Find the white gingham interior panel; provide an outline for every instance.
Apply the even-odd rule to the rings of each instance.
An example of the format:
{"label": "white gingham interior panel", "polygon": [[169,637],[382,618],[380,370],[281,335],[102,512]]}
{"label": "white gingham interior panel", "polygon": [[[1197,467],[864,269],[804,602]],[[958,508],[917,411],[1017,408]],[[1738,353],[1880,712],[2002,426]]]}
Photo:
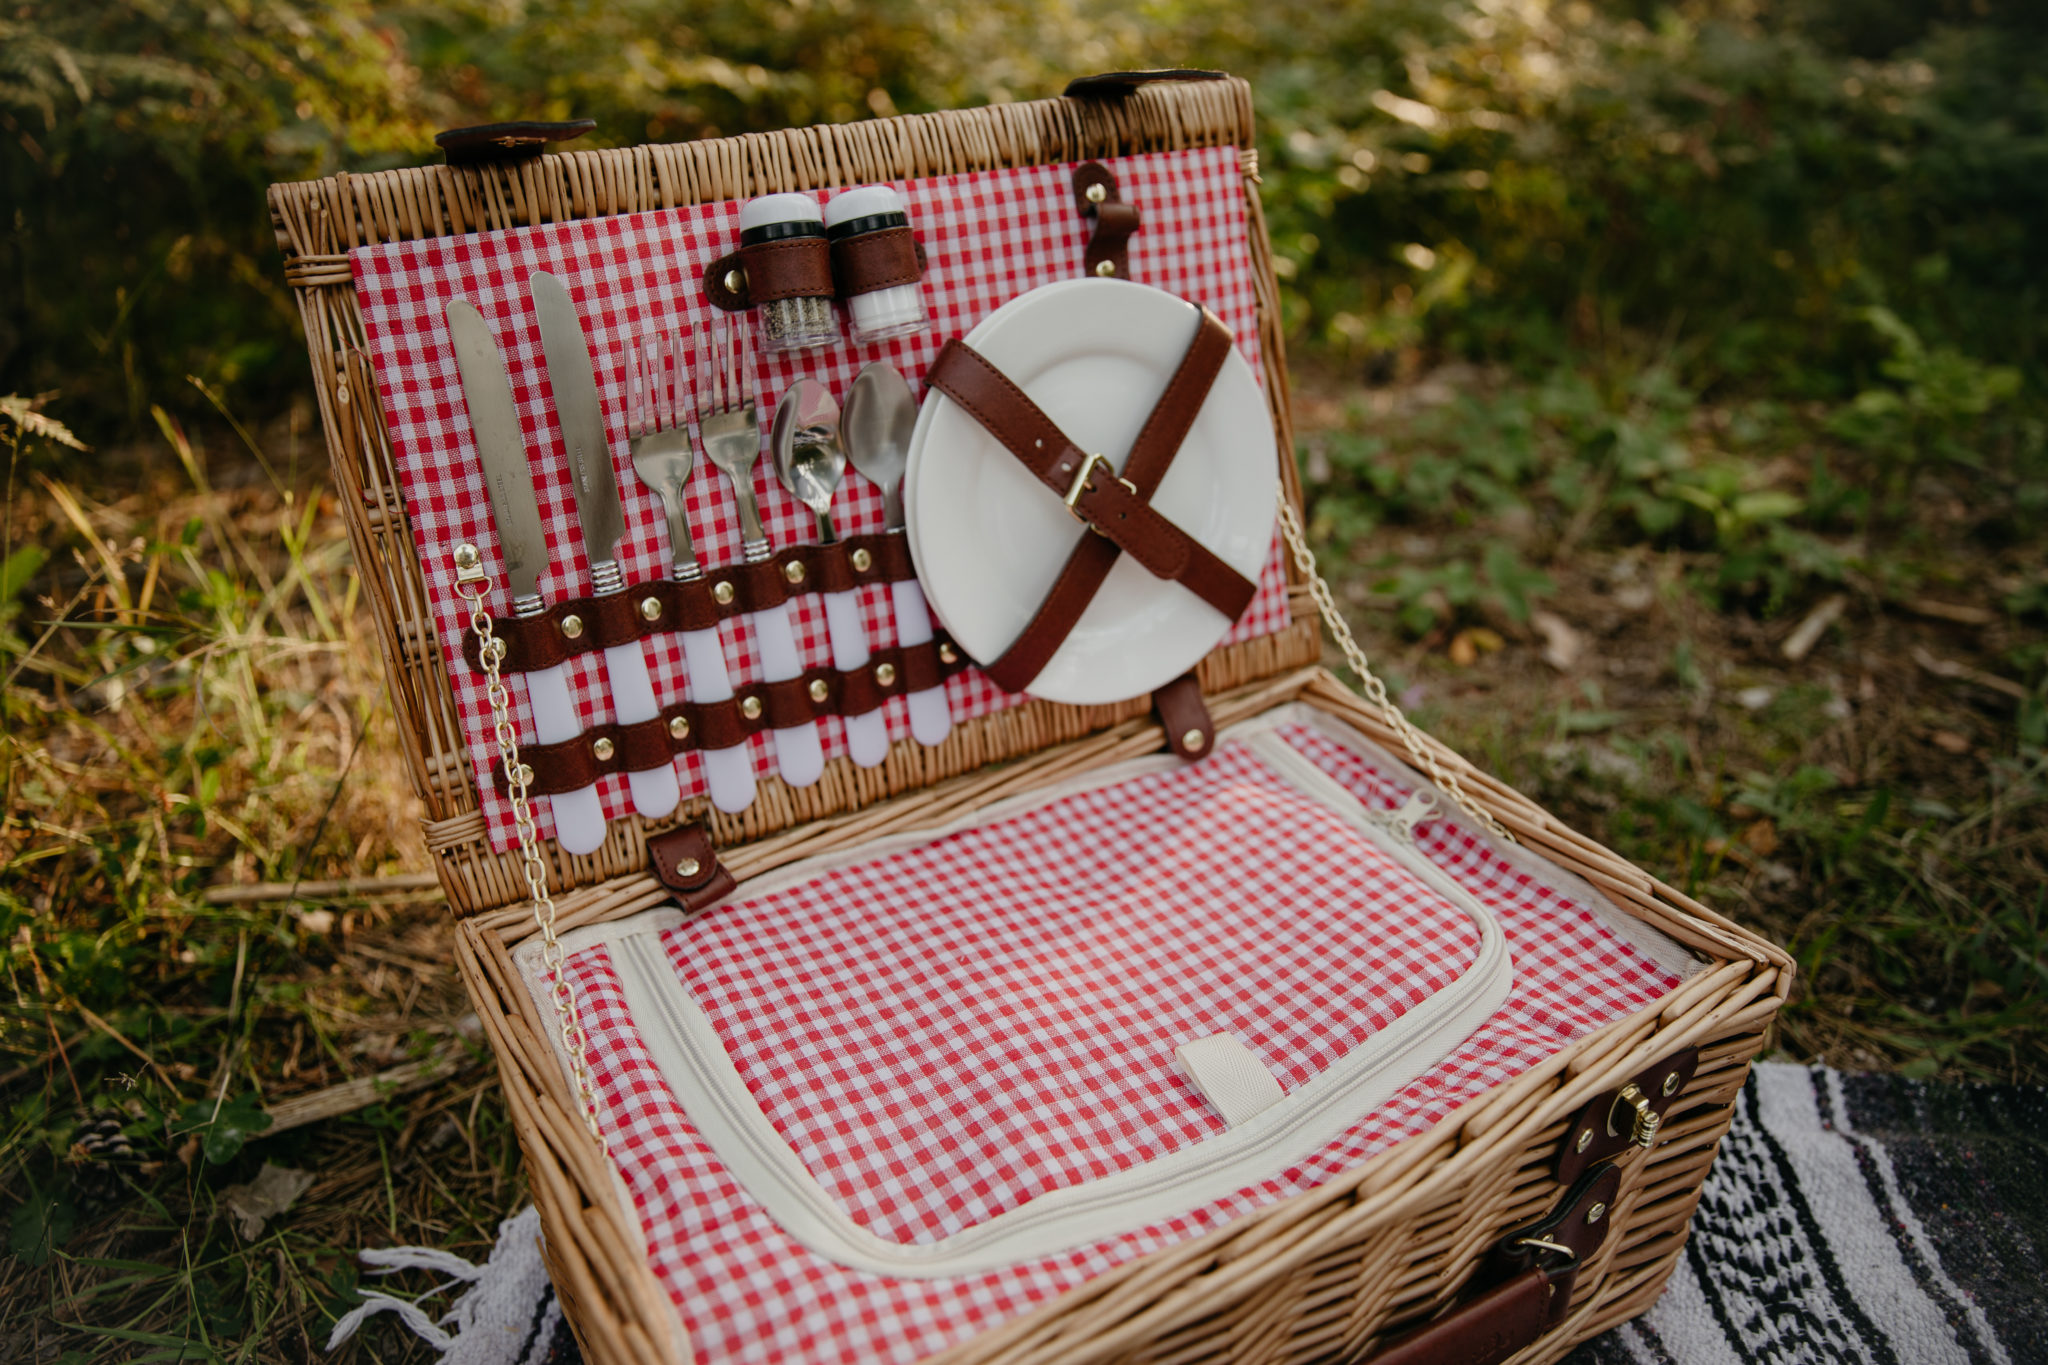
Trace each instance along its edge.
{"label": "white gingham interior panel", "polygon": [[[626,514],[619,559],[629,584],[663,578],[670,566],[660,501],[634,477],[627,442],[627,344],[650,330],[692,330],[712,313],[698,284],[703,266],[736,246],[739,200],[686,208],[357,248],[351,252],[357,295],[442,651],[458,659],[468,612],[454,590],[453,550],[475,543],[494,577],[501,573],[497,544],[444,315],[450,299],[469,298],[491,325],[504,353],[531,460],[552,565],[539,581],[546,601],[589,593],[590,579],[525,277],[536,268],[562,276],[585,321]],[[1040,285],[1079,276],[1092,223],[1075,212],[1068,165],[1007,169],[895,182],[930,261],[922,287],[933,325],[922,335],[858,348],[848,343],[794,357],[761,356],[755,372],[764,435],[775,401],[796,376],[817,377],[842,399],[861,366],[892,362],[921,394],[922,375],[946,338],[963,335],[1003,302]],[[1261,369],[1239,152],[1219,147],[1108,159],[1145,223],[1130,243],[1130,277],[1207,305],[1228,325],[1256,375]],[[508,804],[489,778],[494,749],[481,676],[458,667],[453,688],[492,845],[504,851],[515,841]],[[700,457],[687,490],[695,547],[706,568],[742,560],[736,503],[725,478]],[[778,547],[815,540],[815,519],[781,487],[765,456],[754,474],[765,529]],[[1225,642],[1276,632],[1289,618],[1277,541],[1254,601]],[[883,530],[880,493],[850,468],[833,511],[843,536]],[[791,619],[805,667],[828,666],[832,657],[821,599],[814,594],[792,600]],[[971,669],[946,685],[956,723],[1020,702]],[[601,655],[589,654],[568,666],[584,727],[612,719]],[[684,699],[686,678],[678,636],[644,642],[658,703]],[[719,630],[734,685],[762,678],[749,627],[735,619]],[[878,584],[857,590],[871,646],[896,641],[889,591]],[[623,774],[599,782],[608,819],[632,808]],[[676,763],[685,799],[704,792],[701,765],[693,754]],[[892,741],[909,736],[907,705],[898,697],[883,708]],[[829,717],[820,725],[827,758],[846,752],[843,724]],[[533,736],[523,681],[511,685],[523,740]],[[775,771],[766,733],[749,747],[758,774]],[[499,581],[491,605],[508,615],[509,596]],[[539,801],[543,835],[552,834],[551,812]]]}
{"label": "white gingham interior panel", "polygon": [[[914,1243],[1056,1187],[1217,1131],[1222,1122],[1159,1054],[1161,1038],[1227,1031],[1247,1042],[1288,1089],[1428,994],[1468,951],[1458,936],[1332,832],[1280,799],[1257,758],[1221,750],[1207,762],[1098,790],[1071,810],[997,822],[892,864],[707,912],[667,935],[671,962],[718,1026],[750,1090],[842,1207],[873,1229]],[[640,1216],[651,1262],[683,1318],[699,1361],[912,1362],[1023,1312],[1109,1268],[1204,1232],[1344,1172],[1604,1024],[1645,1008],[1680,983],[1682,962],[1573,878],[1441,814],[1416,826],[1416,849],[1495,918],[1507,938],[1514,979],[1507,1001],[1447,1056],[1323,1149],[1256,1184],[1156,1225],[1028,1263],[944,1279],[906,1279],[846,1268],[792,1240],[719,1161],[678,1104],[629,1015],[608,949],[589,946],[568,959],[590,1033],[589,1060],[618,1173]],[[1373,812],[1398,810],[1416,788],[1412,773],[1318,724],[1284,722],[1276,733]],[[1050,861],[1097,857],[1135,883],[1083,933],[1028,890],[1057,886]],[[1230,818],[1215,828],[1174,828],[1174,793],[1230,791]],[[1225,966],[1231,975],[1186,1018],[1187,998]],[[975,1074],[1003,1085],[1001,1104],[973,1103]],[[1166,952],[1201,966],[1160,984]]]}

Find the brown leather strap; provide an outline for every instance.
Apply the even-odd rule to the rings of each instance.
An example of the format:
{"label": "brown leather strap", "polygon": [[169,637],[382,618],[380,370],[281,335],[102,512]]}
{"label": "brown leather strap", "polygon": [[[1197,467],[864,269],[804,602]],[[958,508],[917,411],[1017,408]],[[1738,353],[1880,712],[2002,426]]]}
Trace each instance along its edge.
{"label": "brown leather strap", "polygon": [[1560,1183],[1569,1183],[1596,1162],[1623,1154],[1638,1146],[1638,1114],[1634,1104],[1624,1100],[1624,1093],[1631,1084],[1649,1113],[1654,1114],[1658,1131],[1698,1069],[1699,1048],[1689,1047],[1642,1069],[1621,1085],[1586,1102],[1566,1133],[1555,1172]]}
{"label": "brown leather strap", "polygon": [[739,311],[762,303],[793,297],[832,297],[834,290],[831,247],[823,236],[804,236],[746,245],[709,263],[701,277],[707,300],[725,311]]}
{"label": "brown leather strap", "polygon": [[1513,1230],[1493,1247],[1476,1280],[1487,1286],[1424,1327],[1393,1342],[1369,1358],[1371,1365],[1495,1365],[1525,1348],[1566,1317],[1579,1271],[1591,1261],[1607,1237],[1620,1188],[1621,1170],[1609,1162],[1584,1175],[1543,1219]]}
{"label": "brown leather strap", "polygon": [[1214,745],[1215,727],[1202,696],[1196,674],[1191,671],[1153,692],[1153,705],[1162,725],[1170,749],[1179,757],[1192,761],[1206,757]]}
{"label": "brown leather strap", "polygon": [[[1150,507],[1149,501],[1187,434],[1232,343],[1228,329],[1205,309],[1193,341],[1133,445],[1121,475],[1099,467],[1072,506],[1099,534],[1081,538],[1037,613],[999,659],[983,666],[992,680],[1009,692],[1023,691],[1055,653],[1106,578],[1119,552],[1129,553],[1156,576],[1177,581],[1233,621],[1248,607],[1256,586]],[[956,339],[947,342],[927,375],[927,383],[961,405],[1053,492],[1065,498],[1089,460],[1017,386],[981,356]]]}
{"label": "brown leather strap", "polygon": [[[607,774],[655,769],[680,753],[737,746],[763,730],[788,728],[829,715],[860,715],[877,709],[892,698],[937,687],[970,664],[949,638],[941,635],[921,645],[876,647],[862,668],[845,672],[827,668],[812,669],[793,679],[742,685],[729,700],[716,703],[679,702],[667,706],[655,718],[631,724],[601,723],[566,742],[521,745],[521,760],[533,773],[528,789],[533,795],[552,795],[582,789]],[[503,781],[502,764],[493,764],[493,780]]]}
{"label": "brown leather strap", "polygon": [[558,122],[519,121],[477,125],[447,130],[436,134],[434,141],[443,151],[449,165],[483,164],[518,161],[540,156],[545,143],[576,139],[596,128],[596,121],[588,118]]}
{"label": "brown leather strap", "polygon": [[1141,227],[1142,216],[1137,207],[1120,200],[1117,176],[1099,162],[1088,162],[1076,168],[1071,179],[1078,209],[1083,215],[1095,218],[1095,227],[1084,253],[1084,267],[1089,274],[1100,277],[1129,278],[1128,240]]}
{"label": "brown leather strap", "polygon": [[[671,579],[635,585],[620,593],[558,601],[534,617],[494,619],[494,634],[506,647],[502,666],[506,672],[534,672],[582,654],[669,632],[713,628],[723,620],[769,608],[805,592],[839,593],[868,584],[912,580],[916,575],[905,536],[898,532],[853,536],[830,543],[786,547],[761,563],[723,566],[687,583]],[[476,633],[464,632],[463,659],[473,669],[480,668]]]}
{"label": "brown leather strap", "polygon": [[920,281],[925,269],[924,252],[907,225],[863,233],[831,243],[831,266],[837,294],[842,299]]}
{"label": "brown leather strap", "polygon": [[732,874],[719,863],[707,828],[702,822],[690,822],[669,831],[648,837],[647,843],[652,870],[686,911],[694,911],[721,899],[732,891],[736,884]]}

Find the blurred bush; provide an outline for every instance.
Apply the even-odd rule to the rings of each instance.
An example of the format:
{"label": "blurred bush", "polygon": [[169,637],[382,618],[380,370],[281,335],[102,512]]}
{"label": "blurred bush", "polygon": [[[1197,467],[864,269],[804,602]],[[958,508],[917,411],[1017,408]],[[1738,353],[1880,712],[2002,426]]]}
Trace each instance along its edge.
{"label": "blurred bush", "polygon": [[[1837,400],[1883,389],[1900,360],[1895,320],[1925,356],[2013,366],[2011,385],[2038,391],[2048,246],[2048,86],[2034,60],[2048,45],[2048,10],[2029,0],[1689,0],[1391,0],[1365,7],[1306,0],[1022,3],[1018,0],[781,0],[777,3],[543,0],[100,0],[88,5],[30,2],[0,18],[0,178],[8,220],[0,250],[0,392],[64,391],[58,414],[96,441],[143,428],[152,402],[183,409],[204,401],[183,377],[197,374],[245,413],[273,408],[302,384],[294,307],[279,278],[260,195],[270,180],[430,160],[433,129],[501,117],[596,117],[602,143],[669,139],[1049,94],[1078,71],[1142,64],[1216,64],[1252,77],[1260,98],[1267,199],[1294,327],[1377,378],[1449,353],[1545,372],[1566,348],[1647,351],[1698,390],[1724,384]],[[1871,440],[1910,438],[1913,414],[1871,413]]]}

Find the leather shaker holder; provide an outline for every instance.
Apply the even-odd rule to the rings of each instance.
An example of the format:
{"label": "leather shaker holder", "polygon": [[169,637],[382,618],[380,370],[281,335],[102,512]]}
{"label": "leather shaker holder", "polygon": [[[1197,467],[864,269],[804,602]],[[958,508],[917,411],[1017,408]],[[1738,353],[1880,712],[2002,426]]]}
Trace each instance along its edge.
{"label": "leather shaker holder", "polygon": [[[688,583],[669,579],[634,586],[621,593],[556,602],[541,614],[524,618],[493,618],[493,632],[506,648],[500,666],[504,672],[536,672],[580,655],[660,634],[710,628],[729,618],[771,608],[805,592],[839,592],[869,584],[913,579],[916,575],[904,535],[883,533],[855,536],[829,544],[788,547],[763,562],[717,568]],[[471,669],[482,671],[476,633],[464,632],[462,658]]]}
{"label": "leather shaker holder", "polygon": [[727,311],[742,311],[762,303],[797,297],[831,297],[835,294],[830,246],[822,235],[793,237],[750,244],[713,261],[703,273],[703,287],[707,299],[715,306]]}
{"label": "leather shaker holder", "polygon": [[[789,728],[832,715],[849,716],[876,710],[893,697],[933,688],[971,664],[946,636],[939,636],[921,645],[877,647],[864,667],[844,672],[828,668],[812,669],[792,679],[743,685],[729,700],[715,703],[680,702],[667,706],[653,719],[631,724],[611,722],[592,727],[571,740],[550,744],[521,744],[519,757],[532,773],[527,790],[534,795],[553,795],[578,790],[606,775],[660,767],[682,753],[737,746],[763,730]],[[504,782],[501,758],[492,764],[493,781]]]}
{"label": "leather shaker holder", "polygon": [[907,223],[878,230],[861,232],[830,241],[831,268],[837,297],[844,299],[921,281],[928,262],[923,248]]}
{"label": "leather shaker holder", "polygon": [[732,874],[719,864],[708,830],[702,822],[691,822],[647,839],[651,867],[657,877],[674,895],[684,911],[695,911],[728,895],[737,886]]}
{"label": "leather shaker holder", "polygon": [[1106,278],[1128,278],[1128,240],[1141,227],[1141,214],[1137,207],[1120,200],[1117,180],[1113,172],[1098,162],[1088,162],[1075,169],[1072,180],[1077,207],[1084,217],[1092,217],[1096,223],[1084,253],[1084,265],[1090,275]]}

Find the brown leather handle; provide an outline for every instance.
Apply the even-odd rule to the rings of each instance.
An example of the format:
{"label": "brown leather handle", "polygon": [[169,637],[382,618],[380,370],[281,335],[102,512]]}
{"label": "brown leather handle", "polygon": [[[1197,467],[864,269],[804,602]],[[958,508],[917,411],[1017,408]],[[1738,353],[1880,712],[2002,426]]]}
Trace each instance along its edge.
{"label": "brown leather handle", "polygon": [[1144,85],[1163,82],[1213,81],[1227,79],[1227,73],[1212,69],[1171,68],[1167,69],[1144,69],[1098,73],[1072,79],[1063,92],[1066,97],[1090,99],[1121,99],[1129,96]]}
{"label": "brown leather handle", "polygon": [[1567,1315],[1578,1271],[1592,1259],[1606,1239],[1621,1180],[1620,1167],[1605,1162],[1582,1176],[1544,1218],[1513,1230],[1495,1244],[1475,1280],[1486,1286],[1420,1329],[1389,1343],[1368,1359],[1372,1365],[1496,1365],[1529,1346]]}

